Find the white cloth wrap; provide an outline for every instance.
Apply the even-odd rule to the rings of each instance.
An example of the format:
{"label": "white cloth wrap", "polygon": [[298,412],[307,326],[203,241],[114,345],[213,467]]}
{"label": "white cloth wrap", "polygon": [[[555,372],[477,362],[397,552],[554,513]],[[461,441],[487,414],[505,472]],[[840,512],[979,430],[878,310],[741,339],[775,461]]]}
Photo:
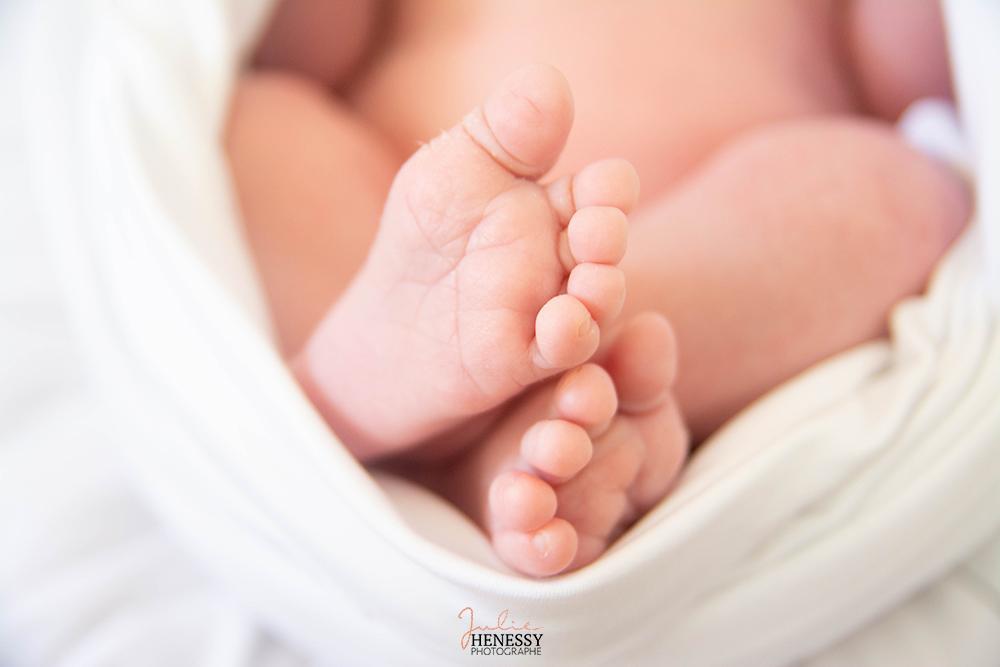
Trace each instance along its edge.
{"label": "white cloth wrap", "polygon": [[[890,341],[867,344],[819,365],[755,404],[703,448],[679,489],[591,568],[551,581],[529,581],[504,572],[472,525],[430,494],[391,478],[374,480],[332,438],[275,354],[241,235],[219,140],[236,67],[269,8],[264,0],[39,0],[0,7],[0,90],[8,91],[0,115],[0,372],[0,661],[31,665],[449,664],[470,659],[460,650],[458,610],[471,605],[484,622],[503,609],[544,629],[544,664],[731,665],[995,665],[1000,663],[1000,337],[996,305],[1000,290],[989,269],[1000,265],[1000,93],[989,77],[1000,69],[1000,15],[992,0],[956,0],[948,4],[962,108],[978,190],[977,220],[940,265],[927,296],[898,305]],[[914,140],[952,155],[963,154],[946,114],[932,104],[912,112]]]}

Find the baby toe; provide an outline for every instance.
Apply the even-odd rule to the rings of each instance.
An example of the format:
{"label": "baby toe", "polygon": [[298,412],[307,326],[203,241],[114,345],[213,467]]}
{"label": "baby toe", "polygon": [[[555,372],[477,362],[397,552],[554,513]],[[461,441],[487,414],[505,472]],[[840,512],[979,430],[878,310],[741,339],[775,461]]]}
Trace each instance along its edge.
{"label": "baby toe", "polygon": [[587,166],[575,175],[566,176],[551,183],[547,189],[550,202],[565,225],[577,209],[594,206],[604,206],[617,208],[627,214],[636,206],[639,196],[639,178],[635,169],[627,160],[614,158],[598,161]]}
{"label": "baby toe", "polygon": [[626,294],[625,276],[623,271],[617,267],[604,264],[585,263],[576,265],[571,272],[567,282],[567,293],[577,298],[587,309],[595,321],[600,325],[605,324],[616,318],[623,308]]}
{"label": "baby toe", "polygon": [[491,524],[501,529],[527,531],[538,529],[552,519],[556,511],[556,495],[551,486],[534,475],[518,471],[510,471],[498,475],[491,485],[489,492],[489,505],[491,516]]}
{"label": "baby toe", "polygon": [[603,536],[597,536],[578,533],[578,543],[576,555],[569,568],[574,570],[585,566],[595,561],[607,550],[609,543],[608,538]]}
{"label": "baby toe", "polygon": [[628,223],[626,215],[621,209],[604,206],[591,206],[577,210],[570,220],[567,231],[569,249],[574,260],[578,263],[618,264],[625,255],[628,235]]}
{"label": "baby toe", "polygon": [[567,520],[581,533],[605,538],[613,533],[631,514],[631,502],[624,491],[607,489],[589,481],[579,484],[573,483],[581,477],[577,477],[559,488],[557,492],[559,506],[558,517]]}
{"label": "baby toe", "polygon": [[554,518],[542,527],[532,532],[502,531],[494,534],[493,539],[494,548],[501,559],[511,567],[527,575],[538,577],[552,576],[565,570],[574,559],[577,548],[577,534],[572,525],[562,519]]}
{"label": "baby toe", "polygon": [[629,412],[639,412],[655,408],[666,401],[675,378],[677,366],[677,352],[674,334],[669,322],[660,314],[649,312],[634,316],[623,326],[608,350],[602,363],[614,380],[622,410]]}
{"label": "baby toe", "polygon": [[550,299],[541,309],[536,317],[535,330],[535,339],[532,350],[533,361],[540,370],[549,372],[554,369],[569,368],[585,362],[597,349],[600,336],[598,326],[587,307],[577,297],[567,294],[563,294]]}
{"label": "baby toe", "polygon": [[578,209],[591,206],[611,206],[628,213],[634,208],[639,198],[640,184],[638,174],[634,167],[626,160],[617,158],[603,160],[590,164],[575,175],[572,181],[572,188],[574,204]]}
{"label": "baby toe", "polygon": [[629,496],[638,510],[644,511],[662,500],[674,485],[680,474],[688,455],[690,438],[675,400],[671,399],[659,409],[635,418],[638,430],[645,443],[645,461],[629,490]]}
{"label": "baby toe", "polygon": [[584,468],[591,458],[593,449],[590,437],[581,426],[564,420],[557,419],[537,422],[524,435],[521,445],[521,453],[526,462],[551,481],[562,481],[570,478]]}
{"label": "baby toe", "polygon": [[610,375],[601,367],[595,364],[586,364],[564,374],[555,388],[553,400],[558,416],[583,427],[592,435],[602,432],[616,413],[618,405],[616,389]]}
{"label": "baby toe", "polygon": [[573,117],[573,102],[568,83],[563,75],[549,65],[529,65],[514,72],[503,81],[481,107],[464,121],[465,131],[499,163],[516,175],[526,177],[537,177],[548,171],[558,156],[568,136]]}

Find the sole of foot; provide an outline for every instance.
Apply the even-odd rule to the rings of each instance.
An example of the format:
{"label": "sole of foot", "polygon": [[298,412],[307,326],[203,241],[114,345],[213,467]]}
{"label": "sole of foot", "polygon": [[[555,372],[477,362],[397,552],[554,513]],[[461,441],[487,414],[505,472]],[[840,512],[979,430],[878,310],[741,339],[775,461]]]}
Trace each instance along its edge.
{"label": "sole of foot", "polygon": [[588,363],[533,391],[514,407],[488,438],[440,477],[440,491],[468,513],[490,536],[497,554],[510,567],[528,576],[545,577],[577,569],[595,561],[631,524],[669,493],[686,459],[690,440],[670,391],[676,368],[676,350],[670,325],[660,315],[642,314],[627,322],[598,363]]}
{"label": "sole of foot", "polygon": [[516,72],[460,124],[423,146],[400,170],[391,189],[375,243],[362,270],[293,362],[300,380],[348,447],[363,461],[398,452],[503,403],[531,385],[586,362],[598,348],[601,326],[616,317],[625,297],[624,275],[617,265],[626,251],[627,215],[639,196],[636,171],[624,160],[604,160],[544,187],[536,181],[556,162],[572,123],[572,99],[565,78],[551,67],[531,66]]}

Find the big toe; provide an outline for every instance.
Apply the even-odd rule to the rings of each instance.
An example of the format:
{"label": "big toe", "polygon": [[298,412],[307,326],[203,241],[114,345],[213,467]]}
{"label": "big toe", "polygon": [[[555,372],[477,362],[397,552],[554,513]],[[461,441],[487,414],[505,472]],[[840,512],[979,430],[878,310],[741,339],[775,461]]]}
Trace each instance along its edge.
{"label": "big toe", "polygon": [[[414,218],[426,240],[440,250],[466,237],[483,219],[487,206],[506,192],[525,191],[523,179],[534,179],[548,171],[555,162],[564,145],[572,123],[573,105],[567,82],[557,70],[544,66],[530,66],[522,69],[507,78],[483,104],[465,117],[462,122],[425,144],[403,165],[390,190],[383,220]],[[502,213],[479,237],[487,243],[509,243],[511,237],[537,231],[538,225],[554,215],[545,197],[534,197],[546,210],[516,217],[516,224],[510,224],[510,206],[493,205]],[[522,202],[533,198],[521,196]]]}
{"label": "big toe", "polygon": [[519,69],[504,80],[481,107],[468,116],[463,123],[465,130],[474,141],[504,168],[520,177],[537,178],[549,170],[558,158],[568,136],[573,118],[573,102],[568,83],[563,75],[553,67],[544,65],[531,65]]}
{"label": "big toe", "polygon": [[513,531],[502,531],[494,534],[493,539],[494,548],[502,560],[515,569],[525,574],[536,577],[546,577],[561,573],[572,563],[576,554],[578,542],[578,535],[574,527],[568,522],[560,518],[554,518],[539,529],[527,532]]}

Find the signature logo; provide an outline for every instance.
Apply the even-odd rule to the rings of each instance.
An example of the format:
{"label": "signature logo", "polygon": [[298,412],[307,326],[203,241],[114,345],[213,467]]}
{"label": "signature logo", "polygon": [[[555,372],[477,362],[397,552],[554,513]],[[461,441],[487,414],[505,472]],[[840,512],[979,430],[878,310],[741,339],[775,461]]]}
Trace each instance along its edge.
{"label": "signature logo", "polygon": [[464,630],[460,637],[460,645],[463,651],[468,650],[471,655],[505,655],[509,656],[530,655],[541,655],[542,627],[533,626],[528,620],[518,624],[512,617],[509,610],[505,609],[498,613],[495,625],[478,625],[474,610],[470,607],[465,607],[458,614],[458,619],[463,622]]}

